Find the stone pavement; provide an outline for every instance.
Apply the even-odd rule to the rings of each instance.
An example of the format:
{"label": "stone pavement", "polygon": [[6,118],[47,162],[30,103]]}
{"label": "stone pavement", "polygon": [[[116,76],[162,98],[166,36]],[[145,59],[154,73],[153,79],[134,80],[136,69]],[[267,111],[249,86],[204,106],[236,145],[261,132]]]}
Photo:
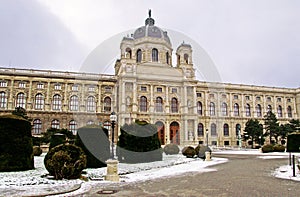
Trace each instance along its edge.
{"label": "stone pavement", "polygon": [[[294,181],[275,178],[271,173],[280,166],[288,164],[288,159],[261,159],[253,155],[220,155],[218,156],[230,159],[227,163],[210,167],[217,169],[217,171],[201,173],[186,173],[188,174],[173,177],[136,183],[116,183],[104,186],[95,186],[87,193],[83,196],[129,196],[127,197],[142,196],[152,197],[178,196],[182,197],[186,196],[190,197],[195,196],[233,197],[250,196],[280,197],[285,196],[289,197],[300,196],[300,183]],[[116,193],[110,195],[106,194],[98,194],[99,191],[105,191],[109,192],[114,190]]]}

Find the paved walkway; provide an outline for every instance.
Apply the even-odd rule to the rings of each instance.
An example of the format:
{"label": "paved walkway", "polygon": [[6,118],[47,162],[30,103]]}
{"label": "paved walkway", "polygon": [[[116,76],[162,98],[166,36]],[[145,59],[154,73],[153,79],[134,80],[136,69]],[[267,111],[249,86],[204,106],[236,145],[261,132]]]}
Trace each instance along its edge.
{"label": "paved walkway", "polygon": [[[239,197],[244,196],[252,196],[280,197],[285,196],[289,197],[300,196],[300,183],[294,181],[279,179],[272,176],[271,173],[279,166],[288,164],[288,159],[270,159],[268,160],[260,159],[253,155],[218,155],[218,156],[230,159],[227,163],[211,167],[217,169],[217,171],[202,173],[190,173],[183,175],[174,177],[135,183],[121,183],[108,185],[104,188],[98,187],[93,188],[89,193],[85,194],[85,196],[126,196],[130,197],[139,196],[156,197],[175,196],[189,196],[187,197],[198,196],[231,197],[235,196]],[[96,192],[102,190],[116,190],[117,192],[111,195],[103,194],[101,195]]]}

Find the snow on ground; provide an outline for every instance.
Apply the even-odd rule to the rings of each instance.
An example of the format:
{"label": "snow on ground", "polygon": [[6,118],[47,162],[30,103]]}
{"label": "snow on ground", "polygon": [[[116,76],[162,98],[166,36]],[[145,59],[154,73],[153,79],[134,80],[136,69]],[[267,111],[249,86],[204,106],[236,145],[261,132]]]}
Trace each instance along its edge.
{"label": "snow on ground", "polygon": [[[19,196],[42,195],[46,195],[50,193],[58,193],[62,192],[69,191],[68,196],[75,196],[83,193],[89,190],[93,185],[110,184],[113,182],[104,181],[104,176],[106,173],[106,168],[86,169],[84,175],[90,180],[86,181],[80,180],[61,180],[57,181],[45,176],[48,173],[44,166],[43,162],[45,154],[35,158],[35,169],[21,172],[0,172],[0,194],[6,196]],[[163,155],[163,161],[137,164],[128,164],[120,163],[119,168],[120,182],[127,182],[144,181],[146,180],[177,175],[188,172],[208,172],[216,169],[206,167],[222,163],[227,162],[227,159],[221,158],[217,158],[218,154],[230,154],[257,155],[258,158],[263,159],[271,159],[288,158],[290,153],[262,153],[257,150],[245,150],[214,150],[212,161],[204,161],[198,158],[187,158],[180,154],[176,155]],[[292,177],[292,171],[291,166],[281,166],[272,173],[275,177],[300,181],[300,173],[298,169],[296,171],[296,177]],[[294,154],[299,159],[300,154]]]}

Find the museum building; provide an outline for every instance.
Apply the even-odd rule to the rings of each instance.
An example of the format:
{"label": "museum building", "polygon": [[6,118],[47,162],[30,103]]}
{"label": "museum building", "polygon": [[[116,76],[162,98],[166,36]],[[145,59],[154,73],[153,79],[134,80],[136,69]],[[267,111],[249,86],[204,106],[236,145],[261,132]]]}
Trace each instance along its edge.
{"label": "museum building", "polygon": [[[75,134],[78,128],[90,124],[102,125],[110,130],[110,122],[109,117],[112,111],[116,112],[118,118],[117,123],[118,127],[136,120],[142,120],[157,125],[158,131],[162,144],[174,143],[182,145],[204,143],[208,140],[209,144],[223,146],[235,146],[239,144],[239,134],[243,132],[246,122],[252,118],[258,119],[263,125],[263,117],[269,111],[275,113],[279,121],[283,123],[300,117],[300,88],[282,88],[235,84],[220,83],[200,81],[196,79],[193,61],[193,52],[191,44],[183,43],[176,48],[176,65],[172,61],[172,46],[168,33],[155,25],[155,21],[150,15],[145,21],[145,25],[137,28],[131,36],[124,37],[120,43],[121,57],[115,62],[115,75],[88,73],[25,69],[10,68],[0,67],[0,115],[9,114],[17,107],[25,108],[28,116],[32,119],[32,135],[38,135],[50,128],[67,128]],[[119,133],[115,132],[116,138]]]}

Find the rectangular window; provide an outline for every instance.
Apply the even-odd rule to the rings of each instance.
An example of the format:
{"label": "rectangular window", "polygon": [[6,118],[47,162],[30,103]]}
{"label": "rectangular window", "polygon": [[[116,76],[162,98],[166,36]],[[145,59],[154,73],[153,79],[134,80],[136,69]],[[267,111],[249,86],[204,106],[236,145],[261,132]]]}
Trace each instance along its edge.
{"label": "rectangular window", "polygon": [[277,102],[281,102],[281,98],[279,96],[277,99]]}
{"label": "rectangular window", "polygon": [[162,92],[162,88],[160,87],[159,87],[156,89],[158,90],[156,91],[161,93]]}
{"label": "rectangular window", "polygon": [[0,81],[0,87],[7,87],[7,82],[5,81]]}
{"label": "rectangular window", "polygon": [[26,86],[25,82],[20,82],[19,84],[19,88],[25,88]]}
{"label": "rectangular window", "polygon": [[197,97],[202,97],[202,94],[200,93],[196,93]]}
{"label": "rectangular window", "polygon": [[209,94],[209,98],[214,98],[214,94]]}
{"label": "rectangular window", "polygon": [[250,100],[250,96],[245,96],[246,101],[247,100]]}
{"label": "rectangular window", "polygon": [[177,93],[177,88],[172,88],[171,91],[173,93]]}
{"label": "rectangular window", "polygon": [[89,92],[94,92],[95,91],[95,87],[93,86],[89,86],[88,89]]}
{"label": "rectangular window", "polygon": [[55,84],[54,87],[55,90],[61,90],[61,84]]}
{"label": "rectangular window", "polygon": [[261,99],[260,95],[259,97],[258,95],[256,98],[257,101],[260,101]]}
{"label": "rectangular window", "polygon": [[78,91],[79,90],[79,86],[77,85],[73,85],[72,87],[72,91]]}
{"label": "rectangular window", "polygon": [[238,99],[238,95],[234,95],[234,99]]}
{"label": "rectangular window", "polygon": [[227,146],[229,146],[229,144],[230,146],[229,141],[224,141],[224,145]]}
{"label": "rectangular window", "polygon": [[291,99],[289,98],[288,97],[287,102],[291,102]]}
{"label": "rectangular window", "polygon": [[226,94],[222,94],[222,98],[225,99],[227,98]]}
{"label": "rectangular window", "polygon": [[147,91],[147,87],[145,86],[141,86],[141,91],[147,92],[145,91]]}
{"label": "rectangular window", "polygon": [[44,88],[44,84],[42,83],[38,83],[37,85],[37,89],[43,89]]}
{"label": "rectangular window", "polygon": [[111,92],[112,91],[112,87],[110,86],[105,86],[105,92]]}
{"label": "rectangular window", "polygon": [[271,97],[267,97],[267,102],[271,102]]}

